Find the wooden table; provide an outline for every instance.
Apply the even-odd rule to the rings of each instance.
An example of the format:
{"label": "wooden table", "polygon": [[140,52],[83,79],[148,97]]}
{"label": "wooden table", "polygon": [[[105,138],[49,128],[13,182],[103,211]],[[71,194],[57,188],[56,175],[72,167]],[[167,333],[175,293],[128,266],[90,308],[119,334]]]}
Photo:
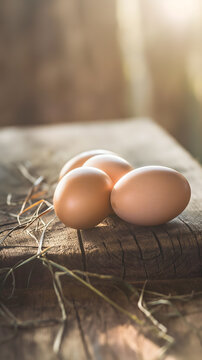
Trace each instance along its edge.
{"label": "wooden table", "polygon": [[[201,352],[201,330],[202,322],[201,309],[202,239],[202,170],[199,164],[167,134],[149,119],[130,119],[121,121],[22,128],[6,128],[1,130],[0,139],[0,200],[1,206],[0,221],[1,269],[15,267],[16,264],[33,256],[33,260],[16,268],[9,276],[2,290],[1,301],[1,350],[2,358],[41,359],[152,359],[168,341],[158,339],[159,325],[145,308],[155,311],[155,318],[167,327],[167,332],[175,342],[166,355],[166,359],[199,359]],[[37,242],[40,238],[43,230],[29,234],[23,227],[17,228],[5,238],[9,230],[18,225],[16,215],[19,211],[36,178],[43,176],[44,180],[37,189],[32,187],[33,194],[43,191],[42,196],[28,202],[26,206],[42,198],[52,201],[52,196],[59,171],[64,162],[77,153],[92,148],[105,148],[118,153],[132,163],[135,167],[157,164],[171,167],[183,173],[190,182],[192,189],[192,199],[187,209],[176,219],[162,226],[150,227],[141,227],[130,225],[114,216],[107,219],[100,225],[90,230],[78,231],[65,227],[56,218],[45,231],[42,247],[47,253],[44,257],[36,258],[36,253],[40,248]],[[68,271],[75,270],[106,275],[103,279],[80,273],[65,273],[64,266]],[[53,218],[53,211],[41,218],[47,223]],[[64,272],[60,282],[54,275],[55,270]],[[131,314],[138,316],[144,325],[137,324]],[[2,280],[8,270],[1,270]],[[23,222],[28,213],[19,217]],[[15,287],[11,274],[15,273]],[[101,292],[96,295],[93,286]],[[141,290],[143,284],[145,285],[144,294]],[[15,335],[12,340],[3,341]],[[193,294],[184,298],[183,294]],[[134,284],[132,290],[128,283]],[[103,294],[107,296],[107,300],[102,298]],[[11,288],[16,289],[11,295]],[[26,230],[33,229],[34,224]],[[79,279],[72,278],[79,275]],[[170,293],[173,297],[166,296]]]}

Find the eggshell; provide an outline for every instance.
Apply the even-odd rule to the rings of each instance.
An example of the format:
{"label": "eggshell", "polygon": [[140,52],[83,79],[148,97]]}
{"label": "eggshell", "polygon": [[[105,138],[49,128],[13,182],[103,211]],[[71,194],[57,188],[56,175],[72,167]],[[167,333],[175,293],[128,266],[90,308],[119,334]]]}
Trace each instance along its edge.
{"label": "eggshell", "polygon": [[175,170],[169,168],[158,166],[146,166],[132,171],[121,178],[115,185],[111,194],[111,204],[114,211],[120,218],[130,223],[147,226],[152,225],[158,225],[166,222],[174,218],[182,212],[188,204],[191,196],[191,190],[188,182],[184,176]]}
{"label": "eggshell", "polygon": [[116,155],[110,154],[103,154],[105,155],[100,155],[94,156],[87,160],[83,165],[88,167],[88,166],[97,168],[104,171],[104,172],[108,174],[114,184],[124,175],[133,169],[133,168],[127,161],[120,157]]}
{"label": "eggshell", "polygon": [[62,178],[57,185],[54,195],[53,201],[55,212],[59,219],[67,226],[77,229],[84,229],[93,227],[100,223],[101,221],[111,213],[110,196],[111,190],[113,185],[111,180],[107,174],[100,170],[93,168],[81,167],[71,171]]}
{"label": "eggshell", "polygon": [[67,173],[72,170],[76,168],[81,167],[86,161],[87,160],[92,157],[101,154],[106,154],[110,153],[113,154],[113,153],[107,150],[99,149],[95,149],[97,150],[92,150],[80,153],[65,163],[60,172],[59,176],[59,180]]}

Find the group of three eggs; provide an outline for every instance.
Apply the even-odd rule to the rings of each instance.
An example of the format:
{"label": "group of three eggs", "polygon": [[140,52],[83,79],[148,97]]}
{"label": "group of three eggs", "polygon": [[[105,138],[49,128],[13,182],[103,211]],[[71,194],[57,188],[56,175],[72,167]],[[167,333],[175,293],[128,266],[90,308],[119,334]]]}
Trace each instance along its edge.
{"label": "group of three eggs", "polygon": [[158,225],[166,222],[174,218],[182,212],[188,204],[191,196],[191,190],[188,182],[183,175],[173,169],[161,166],[147,166],[135,169],[123,158],[112,152],[105,150],[92,150],[81,153],[70,160],[63,166],[59,176],[59,180],[54,193],[53,201],[55,212],[59,219],[67,226],[77,229],[87,229],[96,226],[112,213],[118,215],[121,219],[134,224],[147,226]]}

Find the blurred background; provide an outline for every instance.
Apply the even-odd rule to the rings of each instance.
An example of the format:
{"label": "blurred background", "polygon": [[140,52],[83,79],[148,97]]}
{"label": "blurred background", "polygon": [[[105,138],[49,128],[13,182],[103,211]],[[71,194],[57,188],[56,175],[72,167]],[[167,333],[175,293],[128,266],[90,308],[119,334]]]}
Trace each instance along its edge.
{"label": "blurred background", "polygon": [[123,118],[136,116],[141,117],[151,117],[165,128],[173,135],[197,158],[202,162],[202,148],[201,144],[202,128],[202,0],[104,0],[100,1],[90,0],[1,0],[0,5],[0,125],[27,125]]}

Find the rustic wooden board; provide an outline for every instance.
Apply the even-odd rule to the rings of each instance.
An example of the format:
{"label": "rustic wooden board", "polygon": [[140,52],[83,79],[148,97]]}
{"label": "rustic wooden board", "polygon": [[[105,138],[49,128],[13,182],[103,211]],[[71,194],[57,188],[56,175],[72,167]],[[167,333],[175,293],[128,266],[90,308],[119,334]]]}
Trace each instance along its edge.
{"label": "rustic wooden board", "polygon": [[[183,173],[189,179],[192,189],[192,199],[187,209],[176,219],[162,226],[148,227],[140,227],[131,225],[119,219],[115,216],[109,218],[102,224],[92,229],[79,231],[64,227],[57,219],[53,225],[47,232],[44,246],[54,245],[49,254],[51,258],[71,268],[76,268],[94,272],[115,275],[131,281],[150,279],[159,279],[180,278],[202,276],[202,220],[201,216],[202,208],[202,170],[199,164],[167,134],[151,121],[144,119],[108,123],[68,125],[63,125],[48,127],[2,129],[0,137],[1,168],[1,207],[7,211],[15,211],[10,207],[5,207],[6,194],[11,193],[21,195],[25,194],[30,185],[17,170],[16,165],[29,160],[32,174],[45,176],[48,183],[54,183],[62,164],[73,155],[84,150],[94,148],[105,148],[117,152],[131,162],[134,166],[138,166],[155,164],[169,166]],[[4,265],[12,265],[21,259],[36,253],[37,246],[36,242],[27,238],[27,234],[20,229],[6,239],[1,250],[1,258]],[[1,225],[5,221],[5,215],[2,215]],[[36,269],[36,277],[38,281]]]}
{"label": "rustic wooden board", "polygon": [[[141,119],[107,123],[44,127],[2,129],[0,136],[0,202],[1,206],[0,231],[4,231],[9,226],[13,226],[16,220],[8,213],[17,213],[19,206],[5,206],[7,193],[13,193],[12,201],[18,198],[24,198],[31,184],[17,170],[17,164],[26,162],[26,166],[34,176],[44,175],[48,184],[54,184],[60,167],[67,159],[76,153],[91,148],[106,148],[118,152],[129,160],[136,166],[155,164],[170,166],[184,173],[191,183],[193,195],[190,205],[180,218],[160,227],[150,228],[135,227],[127,224],[114,217],[108,219],[100,226],[88,231],[81,231],[79,237],[75,230],[65,228],[57,219],[47,232],[44,247],[54,245],[47,256],[71,268],[76,268],[119,276],[135,283],[135,286],[140,287],[136,280],[154,279],[148,282],[147,289],[167,294],[183,294],[202,290],[202,278],[176,279],[183,277],[193,277],[201,275],[201,189],[202,172],[199,164],[171,138],[151,121]],[[119,360],[150,359],[156,357],[162,343],[153,338],[152,334],[140,330],[135,323],[84,288],[69,280],[63,283],[63,293],[69,303],[65,303],[67,314],[66,326],[59,354],[53,352],[53,343],[61,325],[53,322],[39,327],[29,326],[29,320],[59,319],[61,315],[50,275],[38,264],[25,266],[17,274],[17,287],[13,297],[7,300],[0,293],[0,347],[2,359],[15,359],[30,360],[34,358],[46,360]],[[192,294],[193,299],[187,302],[183,300],[174,303],[181,315],[174,313],[173,307],[164,305],[155,316],[168,328],[168,332],[175,338],[176,342],[166,360],[198,360],[201,356],[201,297],[196,297]],[[38,245],[24,231],[17,230],[1,244],[1,267],[11,265],[36,253]],[[125,292],[111,284],[99,284],[103,292],[123,307],[141,317],[140,313],[137,309],[137,299],[128,299]],[[2,316],[2,301],[18,319],[28,321],[27,327],[16,330],[2,325],[6,321]],[[54,186],[50,186],[50,200]],[[27,288],[30,269],[32,275]],[[6,231],[0,233],[0,239],[5,235]]]}

